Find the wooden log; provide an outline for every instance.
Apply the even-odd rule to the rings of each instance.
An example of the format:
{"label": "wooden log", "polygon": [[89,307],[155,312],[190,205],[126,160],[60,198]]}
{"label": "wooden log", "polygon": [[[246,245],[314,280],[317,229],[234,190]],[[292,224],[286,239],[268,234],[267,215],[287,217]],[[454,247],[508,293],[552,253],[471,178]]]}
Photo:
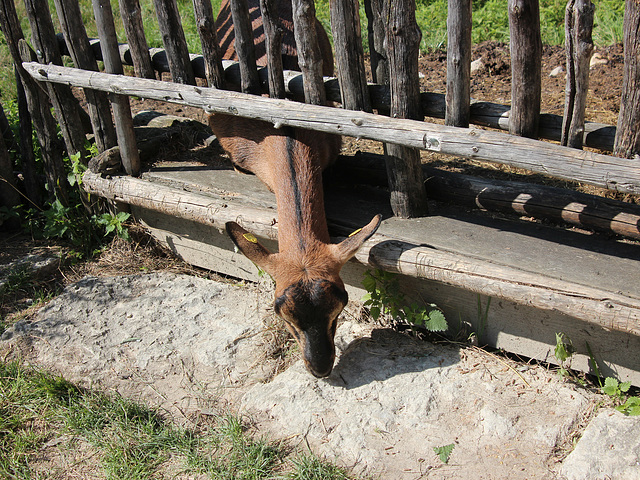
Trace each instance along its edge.
{"label": "wooden log", "polygon": [[17,95],[19,121],[20,153],[24,188],[28,202],[37,208],[42,208],[44,204],[44,186],[38,175],[32,138],[34,129],[26,98],[25,88],[16,67],[15,72]]}
{"label": "wooden log", "polygon": [[166,52],[172,79],[173,82],[194,85],[196,84],[195,78],[191,64],[187,45],[177,5],[176,0],[154,0],[154,4],[164,47]]}
{"label": "wooden log", "polygon": [[330,0],[330,9],[331,25],[335,45],[340,45],[335,51],[335,58],[343,108],[368,112],[372,111],[367,84],[364,62],[364,52],[362,43],[358,0]]}
{"label": "wooden log", "polygon": [[149,53],[149,48],[145,36],[140,5],[138,0],[119,0],[119,6],[120,12],[128,42],[130,56],[134,69],[135,75],[142,78],[155,79],[155,72],[152,65]]}
{"label": "wooden log", "polygon": [[267,98],[239,93],[175,84],[153,80],[117,76],[65,67],[28,62],[22,65],[38,81],[49,81],[96,89],[202,108],[209,112],[233,113],[246,118],[254,118],[281,125],[365,138],[458,156],[504,164],[565,179],[630,193],[640,193],[640,175],[636,161],[573,149],[531,139],[512,136],[503,133],[471,128],[466,129],[378,115]]}
{"label": "wooden log", "polygon": [[540,29],[539,0],[508,0],[512,81],[511,102],[511,108],[509,124],[509,131],[513,134],[537,139],[541,99],[541,66],[542,46]]}
{"label": "wooden log", "polygon": [[[444,171],[424,164],[422,167],[430,198],[436,200],[472,208],[530,217],[544,221],[550,220],[609,234],[615,234],[634,239],[640,240],[640,205],[634,204],[560,188],[515,181],[491,179]],[[357,178],[359,183],[376,186],[386,186],[387,178],[383,155],[367,153],[359,153],[354,156],[341,156],[332,168],[332,176],[340,178]]]}
{"label": "wooden log", "polygon": [[[488,102],[471,100],[470,110],[472,124],[508,131],[509,127],[510,108],[504,105]],[[585,134],[584,145],[612,152],[617,127],[588,121],[585,125]],[[422,92],[420,96],[420,102],[424,116],[444,119],[446,107],[445,95],[436,93]],[[561,139],[562,116],[551,114],[541,114],[539,124],[539,137],[556,141]],[[381,112],[388,112],[390,101],[389,85],[368,84],[369,95],[373,108]],[[285,92],[295,97],[301,97],[304,93],[301,72],[285,70],[283,73],[285,81]],[[240,77],[237,62],[223,61],[225,81],[232,85],[240,86]],[[324,85],[328,101],[342,103],[337,79],[325,77]],[[159,72],[169,72],[168,61],[163,49],[151,49],[153,67]],[[206,79],[203,55],[190,54],[191,64],[197,77]],[[263,88],[262,93],[268,93],[268,72],[266,67],[258,67],[258,72]],[[121,61],[126,65],[132,65],[127,44],[121,44],[120,49]],[[97,59],[101,60],[101,56],[98,39],[91,39],[90,43]],[[63,37],[57,37],[63,54],[67,52]]]}
{"label": "wooden log", "polygon": [[10,125],[3,108],[0,103],[0,132],[3,139],[8,149],[12,149],[19,152],[19,146],[16,140]]}
{"label": "wooden log", "polygon": [[[129,175],[138,176],[140,172],[140,162],[128,96],[124,95],[112,94],[111,99],[119,148],[122,161],[125,170]],[[95,19],[99,37],[101,41],[102,54],[106,73],[123,76],[123,67],[119,57],[118,45],[111,7],[109,0],[92,0]]]}
{"label": "wooden log", "polygon": [[[97,71],[98,67],[96,59],[91,50],[77,0],[54,0],[62,31],[68,51],[76,67],[90,71]],[[88,110],[96,144],[100,153],[118,144],[114,125],[111,116],[110,105],[106,94],[89,89],[84,91],[87,102]]]}
{"label": "wooden log", "polygon": [[625,1],[624,30],[624,73],[621,100],[614,149],[614,154],[621,157],[631,158],[640,156],[640,2],[633,0]]}
{"label": "wooden log", "polygon": [[[420,107],[420,92],[418,72],[418,58],[421,33],[415,18],[415,0],[400,0],[386,4],[386,45],[389,58],[391,103],[390,114],[393,118],[398,118],[418,120],[422,118]],[[427,214],[428,210],[426,193],[424,189],[419,151],[408,146],[393,143],[385,146],[386,163],[389,179],[389,187],[391,194],[391,206],[395,216],[405,218],[418,217]]]}
{"label": "wooden log", "polygon": [[323,83],[323,60],[318,40],[316,35],[315,24],[316,20],[314,0],[292,0],[292,8],[295,38],[298,52],[298,62],[302,73],[303,81],[305,102],[308,104],[319,105],[326,105],[326,95]]}
{"label": "wooden log", "polygon": [[284,79],[282,56],[281,54],[283,31],[280,25],[278,10],[279,0],[260,0],[260,6],[262,14],[263,27],[265,32],[265,45],[266,49],[269,95],[272,98],[285,98],[286,94]]}
{"label": "wooden log", "polygon": [[241,79],[241,91],[245,93],[258,94],[261,92],[260,82],[257,71],[256,57],[253,31],[249,14],[249,9],[247,0],[230,0],[231,13],[233,20],[235,43],[235,47],[239,60]]}
{"label": "wooden log", "polygon": [[[80,161],[86,165],[88,161],[88,153],[85,148],[86,140],[86,134],[84,126],[89,124],[88,118],[84,120],[87,115],[73,94],[70,87],[66,85],[55,85],[47,84],[47,90],[69,155],[80,154]],[[25,0],[26,13],[30,24],[32,35],[32,41],[36,50],[38,61],[47,64],[51,63],[62,66],[62,57],[58,49],[55,32],[47,0]]]}
{"label": "wooden log", "polygon": [[211,2],[208,0],[193,0],[194,11],[196,18],[196,26],[200,37],[204,61],[205,71],[205,77],[209,86],[215,88],[224,88],[224,77],[219,46]]}
{"label": "wooden log", "polygon": [[[390,219],[383,223],[378,233],[368,240],[355,258],[365,265],[460,287],[484,295],[508,300],[546,310],[554,310],[602,327],[640,336],[640,300],[619,294],[525,271],[517,268],[418,244],[395,235],[394,225],[404,220]],[[107,179],[89,172],[85,175],[83,184],[90,192],[112,199],[212,226],[222,230],[226,221],[238,221],[243,227],[262,238],[277,239],[277,224],[274,220],[273,209],[249,206],[212,194],[204,195],[124,176]]]}
{"label": "wooden log", "polygon": [[471,80],[470,75],[471,53],[471,31],[472,9],[471,0],[448,0],[447,29],[448,38],[447,45],[447,79],[445,125],[461,127],[468,127],[470,120],[470,90]]}
{"label": "wooden log", "polygon": [[389,85],[389,72],[388,57],[384,46],[385,38],[385,26],[383,12],[386,11],[384,5],[384,0],[365,0],[364,5],[367,18],[370,59],[372,76],[373,82],[385,85]]}
{"label": "wooden log", "polygon": [[565,95],[565,104],[563,120],[561,144],[574,148],[582,148],[584,135],[586,102],[588,92],[590,59],[593,51],[592,30],[595,5],[589,0],[570,0],[567,5],[565,19],[565,44],[567,69]]}
{"label": "wooden log", "polygon": [[14,172],[13,163],[11,160],[8,149],[3,137],[0,137],[0,206],[9,207],[9,208],[20,205],[22,201],[17,185],[17,179]]}

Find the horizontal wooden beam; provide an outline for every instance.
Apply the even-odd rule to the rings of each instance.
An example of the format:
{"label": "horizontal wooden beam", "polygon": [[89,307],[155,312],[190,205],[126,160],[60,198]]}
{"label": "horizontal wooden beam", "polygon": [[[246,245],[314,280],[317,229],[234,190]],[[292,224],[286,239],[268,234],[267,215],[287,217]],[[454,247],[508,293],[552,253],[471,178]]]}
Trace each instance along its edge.
{"label": "horizontal wooden beam", "polygon": [[640,193],[640,170],[636,161],[573,149],[535,140],[474,128],[458,128],[411,120],[390,118],[379,115],[300,103],[208,88],[94,72],[27,61],[23,66],[36,80],[58,83],[186,105],[201,108],[210,113],[226,113],[273,123],[276,127],[288,126],[375,140],[451,155],[503,164],[572,181],[587,183],[603,188],[632,193]]}
{"label": "horizontal wooden beam", "polygon": [[[510,106],[472,99],[470,109],[470,123],[509,132]],[[617,127],[595,122],[586,122],[583,145],[612,152]],[[422,92],[420,96],[423,115],[427,117],[444,119],[446,111],[445,94]],[[539,120],[539,137],[547,140],[560,141],[561,137],[563,119],[560,115],[542,113]],[[368,87],[373,109],[388,111],[390,103],[390,91],[388,85],[369,84]],[[303,98],[304,92],[301,72],[284,70],[286,93]],[[150,54],[154,70],[169,73],[168,59],[163,48],[150,48]],[[226,82],[239,87],[241,83],[240,71],[238,62],[223,60]],[[328,100],[342,104],[338,79],[326,76],[324,82]],[[191,63],[196,77],[205,78],[205,62],[203,56],[198,54],[190,54]],[[132,66],[132,58],[127,44],[119,44],[120,54],[123,64]],[[264,93],[268,93],[268,73],[266,67],[258,67],[258,72]],[[99,39],[90,39],[91,49],[98,60],[102,60],[102,56]],[[58,41],[62,52],[66,55],[66,44],[63,36],[58,34]]]}
{"label": "horizontal wooden beam", "polygon": [[[640,300],[611,292],[522,270],[471,256],[419,245],[391,234],[396,230],[393,222],[403,222],[399,219],[384,220],[379,232],[367,241],[355,258],[363,264],[407,275],[436,281],[459,287],[481,294],[547,310],[554,310],[589,323],[635,335],[640,335]],[[262,238],[277,239],[277,224],[274,217],[275,209],[250,207],[210,193],[206,195],[187,191],[127,176],[105,178],[88,171],[82,181],[87,191],[107,198],[223,229],[226,221],[235,221]],[[391,222],[387,229],[384,222]]]}

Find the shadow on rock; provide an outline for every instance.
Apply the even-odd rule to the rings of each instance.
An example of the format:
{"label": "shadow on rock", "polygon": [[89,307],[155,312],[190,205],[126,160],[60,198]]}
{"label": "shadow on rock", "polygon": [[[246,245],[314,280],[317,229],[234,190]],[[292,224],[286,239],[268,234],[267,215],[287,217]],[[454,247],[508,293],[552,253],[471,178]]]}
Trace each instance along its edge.
{"label": "shadow on rock", "polygon": [[326,381],[331,385],[348,389],[352,389],[375,382],[382,382],[395,376],[437,368],[445,367],[460,362],[459,349],[453,347],[449,348],[439,346],[398,333],[390,329],[374,329],[369,337],[359,338],[348,344],[340,356],[331,375]]}

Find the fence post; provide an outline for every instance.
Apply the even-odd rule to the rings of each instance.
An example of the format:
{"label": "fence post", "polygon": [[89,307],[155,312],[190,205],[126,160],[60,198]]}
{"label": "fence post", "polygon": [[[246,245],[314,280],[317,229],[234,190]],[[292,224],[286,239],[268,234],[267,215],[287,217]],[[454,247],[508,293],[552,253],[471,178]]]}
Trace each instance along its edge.
{"label": "fence post", "polygon": [[[0,206],[11,207],[18,206],[21,202],[21,198],[18,192],[17,185],[17,181],[13,171],[13,167],[7,146],[2,136],[0,136]],[[0,109],[2,108],[0,104]]]}
{"label": "fence post", "polygon": [[368,31],[370,58],[372,76],[373,82],[385,85],[389,85],[389,69],[387,53],[384,47],[385,37],[385,25],[383,13],[386,10],[384,6],[385,0],[364,0],[365,11],[368,19]]}
{"label": "fence post", "polygon": [[541,40],[539,6],[538,0],[508,0],[508,7],[510,34],[510,45],[512,78],[511,109],[509,120],[509,132],[513,134],[537,139],[541,99],[541,65],[542,45]]}
{"label": "fence post", "polygon": [[[87,163],[87,153],[85,148],[86,136],[84,125],[89,124],[88,120],[84,122],[82,117],[88,117],[73,94],[70,87],[66,85],[55,85],[47,84],[46,86],[69,155],[79,153],[83,163]],[[25,0],[25,6],[32,33],[32,39],[39,62],[45,64],[62,65],[62,58],[58,48],[57,40],[48,4],[45,0]]]}
{"label": "fence post", "polygon": [[335,54],[342,104],[345,109],[364,111],[368,112],[372,111],[367,85],[364,63],[364,53],[362,43],[358,0],[330,0],[330,10],[331,24],[334,40],[334,44],[340,46],[335,49]]}
{"label": "fence post", "polygon": [[155,79],[155,72],[153,68],[148,45],[145,37],[140,5],[138,0],[119,0],[119,5],[121,16],[125,30],[135,74],[137,76],[143,78]]}
{"label": "fence post", "polygon": [[260,0],[260,6],[262,14],[263,26],[265,33],[265,42],[267,61],[267,65],[269,88],[269,94],[271,98],[285,98],[286,94],[283,71],[282,54],[282,41],[283,31],[279,23],[278,6],[279,8],[279,0]]}
{"label": "fence post", "polygon": [[295,38],[298,52],[298,61],[302,72],[305,98],[305,102],[311,104],[322,105],[326,105],[326,94],[323,82],[323,61],[319,45],[316,34],[315,23],[316,19],[314,1],[312,0],[292,0],[292,8]]}
{"label": "fence post", "polygon": [[[137,177],[140,173],[140,162],[128,96],[124,95],[110,94],[121,159],[127,174]],[[92,0],[94,13],[105,69],[107,73],[119,75],[123,75],[123,69],[119,54],[117,40],[111,7],[109,0]]]}
{"label": "fence post", "polygon": [[[385,18],[389,21],[386,26],[386,42],[389,61],[391,102],[390,113],[392,117],[422,120],[418,71],[418,57],[421,32],[415,20],[415,0],[396,0],[386,2]],[[391,205],[395,216],[406,218],[424,216],[428,210],[420,158],[420,153],[418,149],[392,144],[385,144],[386,163],[391,194]]]}
{"label": "fence post", "polygon": [[194,85],[196,84],[195,77],[191,64],[187,45],[181,23],[179,12],[177,7],[176,0],[154,0],[155,8],[163,43],[167,56],[169,67],[173,82]]}
{"label": "fence post", "polygon": [[196,19],[196,24],[201,42],[204,61],[206,81],[209,86],[220,89],[224,87],[224,75],[219,48],[217,33],[210,0],[193,0],[194,11]]}
{"label": "fence post", "polygon": [[[83,70],[98,71],[98,65],[90,46],[77,0],[54,0],[63,35],[70,55],[76,67]],[[104,151],[116,145],[117,141],[115,129],[111,116],[110,106],[106,93],[84,88],[89,113],[97,147],[100,152]]]}
{"label": "fence post", "polygon": [[249,15],[249,9],[247,0],[230,0],[231,13],[233,21],[233,25],[235,41],[235,48],[239,61],[241,76],[241,89],[243,93],[261,94],[261,85],[257,71],[256,58],[253,33],[251,22]]}
{"label": "fence post", "polygon": [[562,130],[561,144],[569,147],[581,149],[583,145],[585,124],[585,112],[589,81],[589,64],[593,49],[592,33],[594,13],[594,4],[589,0],[569,0],[566,8],[565,23],[565,44],[567,69],[565,95],[565,103]]}
{"label": "fence post", "polygon": [[471,0],[448,0],[447,30],[448,34],[447,51],[447,75],[445,125],[468,128],[470,119],[470,79],[471,45],[472,5]]}
{"label": "fence post", "polygon": [[636,0],[628,0],[626,4],[624,18],[624,74],[620,109],[614,146],[614,154],[621,157],[632,158],[640,154],[640,28],[640,3]]}

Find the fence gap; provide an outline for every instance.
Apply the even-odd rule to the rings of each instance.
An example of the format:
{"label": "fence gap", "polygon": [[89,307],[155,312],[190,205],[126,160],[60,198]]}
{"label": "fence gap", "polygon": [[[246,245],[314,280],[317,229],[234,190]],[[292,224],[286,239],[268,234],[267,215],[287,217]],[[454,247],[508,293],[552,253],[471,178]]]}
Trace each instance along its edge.
{"label": "fence gap", "polygon": [[[398,0],[384,5],[387,9],[384,13],[387,20],[386,31],[386,41],[389,64],[391,101],[390,113],[393,118],[401,118],[422,120],[418,71],[418,57],[421,33],[415,18],[415,0]],[[391,205],[394,215],[404,218],[423,216],[428,210],[420,158],[420,153],[418,149],[395,144],[385,144],[386,161],[391,197]]]}
{"label": "fence gap", "polygon": [[566,8],[565,23],[565,42],[567,73],[566,78],[565,102],[562,131],[561,144],[574,148],[582,148],[584,139],[585,121],[585,114],[589,82],[589,76],[590,60],[593,50],[592,31],[595,5],[589,0],[569,0]]}
{"label": "fence gap", "polygon": [[[54,0],[63,35],[70,55],[76,67],[83,70],[98,71],[98,65],[90,45],[82,19],[81,14],[77,0]],[[88,110],[96,144],[100,153],[118,144],[107,94],[90,89],[83,89],[87,102]]]}
{"label": "fence gap", "polygon": [[316,33],[316,20],[314,0],[292,0],[292,8],[295,38],[298,55],[298,61],[303,77],[304,94],[306,103],[318,105],[326,105],[326,94],[323,82],[323,61]]}
{"label": "fence gap", "polygon": [[235,40],[235,50],[238,57],[241,75],[241,91],[245,93],[256,94],[261,94],[261,87],[257,69],[255,48],[252,28],[247,0],[230,0],[231,14],[233,21],[233,28]]}
{"label": "fence gap", "polygon": [[539,4],[538,0],[508,0],[508,6],[512,81],[511,102],[511,110],[509,118],[509,133],[531,138],[537,138],[541,99],[541,68],[542,48],[540,26]]}
{"label": "fence gap", "polygon": [[[88,161],[87,154],[85,147],[86,139],[86,133],[83,127],[89,124],[88,120],[83,122],[83,117],[87,116],[86,112],[81,108],[79,102],[74,96],[69,86],[60,84],[54,86],[47,82],[46,89],[54,108],[54,112],[58,123],[69,155],[80,154],[80,159],[85,165]],[[32,40],[39,62],[46,64],[62,65],[62,58],[58,48],[57,39],[51,17],[48,3],[44,0],[25,0],[25,6],[32,33]]]}
{"label": "fence gap", "polygon": [[448,0],[447,30],[448,34],[447,49],[447,75],[445,125],[468,128],[470,120],[470,78],[472,9],[472,0]]}
{"label": "fence gap", "polygon": [[624,74],[620,108],[614,145],[614,154],[624,158],[633,158],[640,155],[640,33],[640,2],[633,0],[627,0],[624,17]]}
{"label": "fence gap", "polygon": [[143,78],[156,79],[149,51],[149,47],[145,36],[143,22],[140,5],[138,0],[119,0],[119,8],[125,31],[135,74],[138,77]]}
{"label": "fence gap", "polygon": [[[140,173],[140,161],[136,141],[128,96],[124,95],[111,94],[110,98],[113,111],[120,154],[123,165],[127,174],[137,177]],[[120,59],[117,39],[111,6],[109,0],[92,0],[93,7],[106,73],[123,75],[123,67]]]}
{"label": "fence gap", "polygon": [[335,51],[335,58],[343,108],[368,112],[372,111],[367,84],[361,33],[359,10],[359,4],[357,0],[330,0],[330,9],[331,25],[335,45],[339,46]]}
{"label": "fence gap", "polygon": [[265,43],[266,51],[269,92],[270,98],[285,98],[286,94],[284,80],[282,56],[282,43],[283,31],[280,22],[278,12],[279,4],[281,0],[260,0],[260,6],[262,14],[263,27],[265,32]]}
{"label": "fence gap", "polygon": [[193,0],[196,25],[200,38],[204,62],[205,72],[205,76],[208,86],[219,89],[224,88],[224,73],[222,65],[218,39],[212,7],[210,0]]}
{"label": "fence gap", "polygon": [[166,54],[173,83],[196,85],[195,76],[192,67],[185,37],[182,27],[176,0],[154,0],[154,4],[164,47]]}

